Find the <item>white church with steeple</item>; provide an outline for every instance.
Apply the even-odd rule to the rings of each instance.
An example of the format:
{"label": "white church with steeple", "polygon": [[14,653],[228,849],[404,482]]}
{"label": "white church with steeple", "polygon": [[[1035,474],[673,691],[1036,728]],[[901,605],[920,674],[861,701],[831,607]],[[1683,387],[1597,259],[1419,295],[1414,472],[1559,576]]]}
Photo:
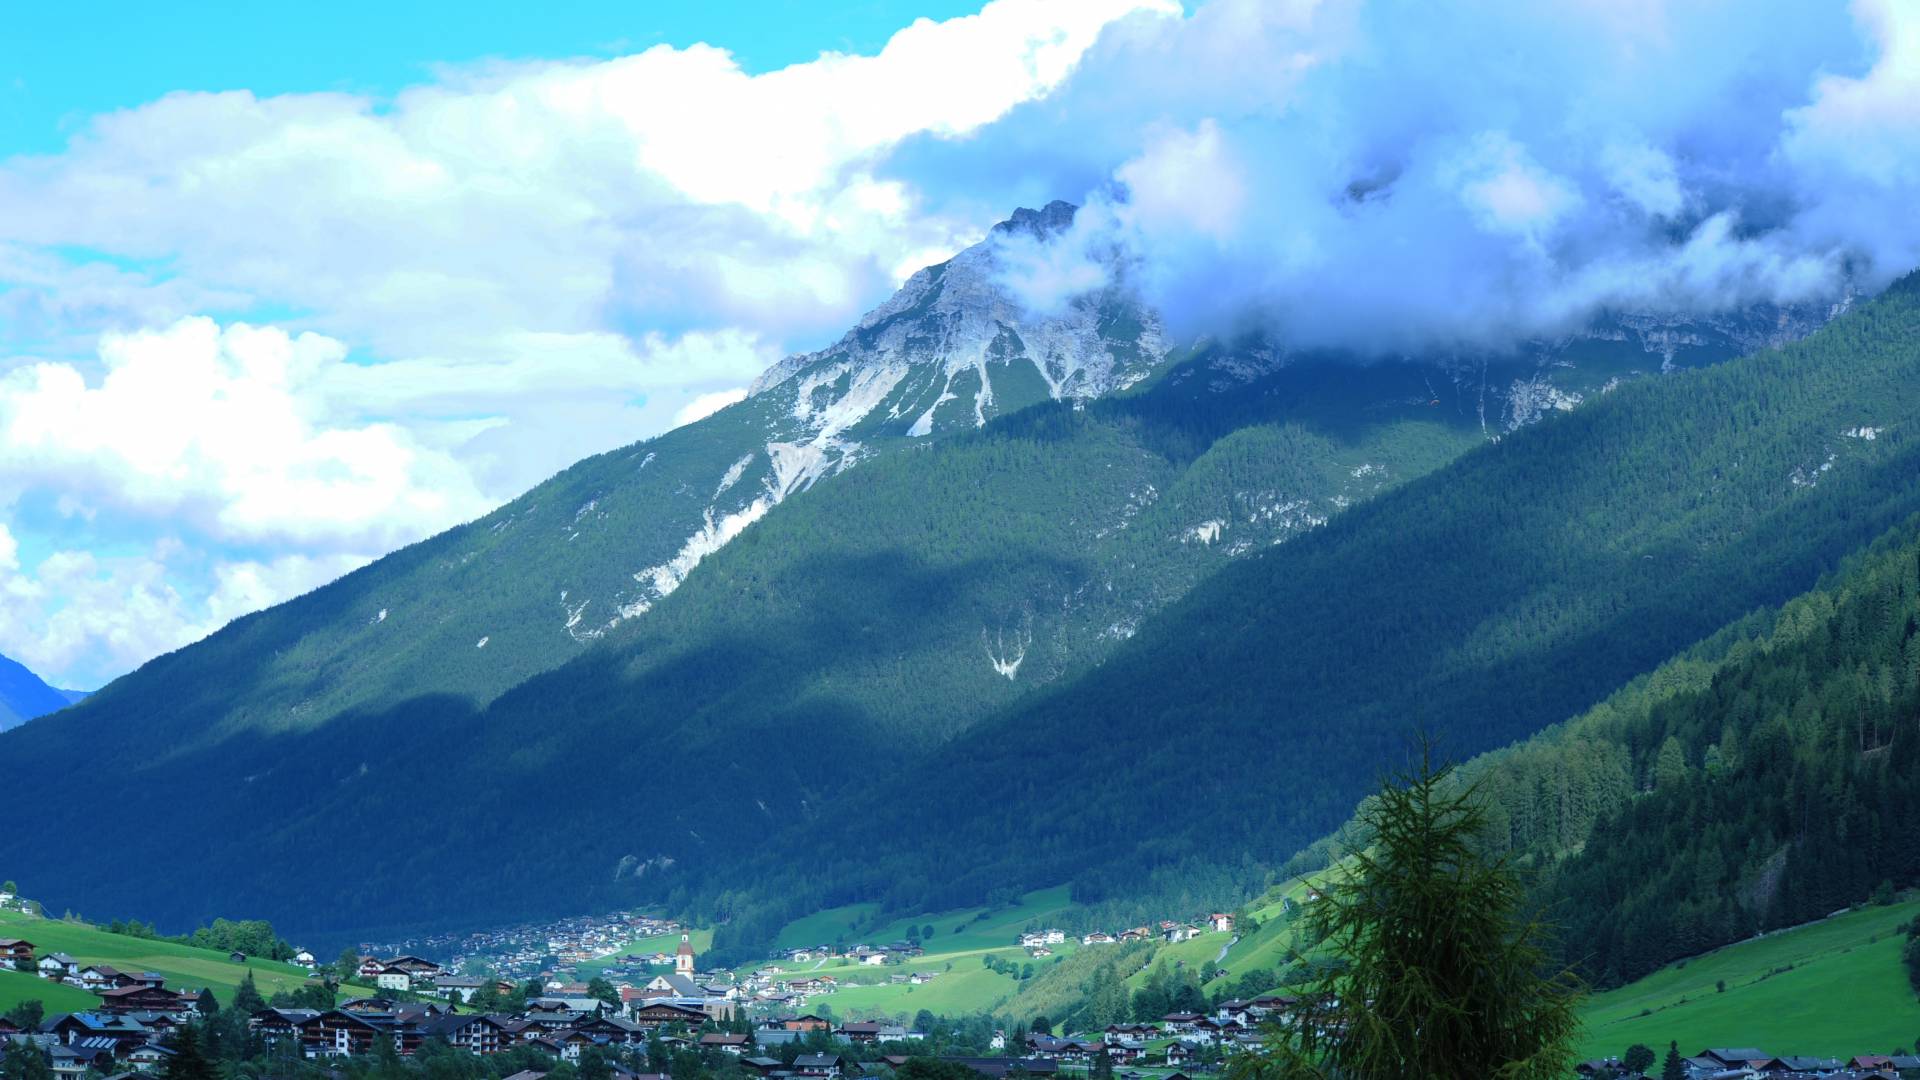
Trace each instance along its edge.
{"label": "white church with steeple", "polygon": [[690,934],[683,932],[681,941],[678,947],[675,962],[675,974],[692,980],[695,973],[695,954],[690,942]]}

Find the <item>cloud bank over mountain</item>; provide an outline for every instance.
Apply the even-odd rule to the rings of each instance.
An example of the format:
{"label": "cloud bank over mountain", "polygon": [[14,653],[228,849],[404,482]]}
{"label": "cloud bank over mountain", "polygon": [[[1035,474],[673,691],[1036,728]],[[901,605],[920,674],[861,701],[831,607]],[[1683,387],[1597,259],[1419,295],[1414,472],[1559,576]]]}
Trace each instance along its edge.
{"label": "cloud bank over mountain", "polygon": [[1027,251],[1015,280],[1036,307],[1050,306],[1119,272],[1188,333],[1274,330],[1292,343],[1387,351],[1493,342],[1568,329],[1606,308],[1695,310],[1834,297],[1851,281],[1871,289],[1920,263],[1920,219],[1902,209],[1920,181],[1920,9],[1886,0],[1768,7],[1709,2],[1423,4],[1359,0],[1289,3],[1216,0],[1185,19],[1117,22],[1059,89],[960,142],[906,146],[893,163],[916,189],[937,190],[951,174],[993,191],[1046,189],[1088,203],[1060,248]]}

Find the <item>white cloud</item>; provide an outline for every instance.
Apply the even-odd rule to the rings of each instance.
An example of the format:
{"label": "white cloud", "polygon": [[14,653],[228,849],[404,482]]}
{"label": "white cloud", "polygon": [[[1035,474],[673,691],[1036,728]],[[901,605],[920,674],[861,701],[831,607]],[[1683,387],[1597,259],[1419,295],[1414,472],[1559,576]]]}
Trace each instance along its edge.
{"label": "white cloud", "polygon": [[740,328],[774,339],[836,330],[875,297],[906,252],[953,245],[960,224],[916,213],[911,192],[871,174],[876,157],[909,135],[957,138],[1056,85],[1105,24],[1134,9],[1178,10],[1171,0],[998,0],[976,15],[904,28],[876,56],[833,55],[758,76],[743,72],[728,53],[705,46],[654,49],[609,61],[524,63],[454,70],[387,103],[341,94],[184,93],[94,120],[63,154],[0,165],[0,243],[80,246],[123,256],[168,259],[183,279],[297,307],[326,332],[390,358],[429,354],[512,358],[517,334]]}
{"label": "white cloud", "polygon": [[344,347],[323,336],[189,318],[163,330],[104,336],[99,349],[104,375],[92,384],[77,366],[55,363],[28,364],[0,379],[0,485],[17,493],[34,487],[168,521],[169,529],[190,526],[213,541],[294,543],[322,550],[385,548],[409,541],[486,510],[491,505],[449,455],[421,446],[396,424],[333,422],[313,389],[343,364]]}
{"label": "white cloud", "polygon": [[678,427],[698,421],[722,409],[745,399],[747,391],[743,386],[698,395],[679,409],[674,418],[674,426]]}
{"label": "white cloud", "polygon": [[[1117,24],[1051,95],[979,130],[962,146],[921,148],[884,174],[920,191],[942,190],[950,175],[987,190],[1022,191],[1040,183],[1090,204],[1064,242],[1069,251],[1099,253],[1163,312],[1175,334],[1231,333],[1259,325],[1293,344],[1388,352],[1498,343],[1563,331],[1606,308],[1688,310],[1834,298],[1849,283],[1872,288],[1920,264],[1920,222],[1906,207],[1920,182],[1920,6],[1888,0],[1782,8],[1757,21],[1725,4],[1490,1],[1465,12],[1368,0],[1211,0],[1185,18]],[[1028,274],[1032,305],[1058,306],[1068,273]],[[1084,271],[1070,259],[1047,269]]]}
{"label": "white cloud", "polygon": [[[203,586],[182,583],[180,572],[196,560],[178,541],[162,540],[136,555],[105,556],[78,550],[57,551],[27,568],[0,558],[0,650],[56,685],[90,689],[156,655],[194,642],[236,617],[305,592],[366,562],[362,555],[286,556],[262,562],[249,560],[212,563]],[[0,549],[12,537],[0,526]]]}

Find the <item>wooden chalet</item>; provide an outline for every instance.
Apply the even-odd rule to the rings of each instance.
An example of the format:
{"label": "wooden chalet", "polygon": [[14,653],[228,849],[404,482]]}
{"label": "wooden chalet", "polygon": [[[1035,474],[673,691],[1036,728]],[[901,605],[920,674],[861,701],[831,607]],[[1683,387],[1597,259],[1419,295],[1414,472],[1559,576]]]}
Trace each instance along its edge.
{"label": "wooden chalet", "polygon": [[942,1056],[938,1060],[963,1066],[991,1080],[997,1080],[1014,1072],[1029,1076],[1052,1076],[1058,1073],[1058,1062],[1049,1059],[1035,1058],[994,1057],[982,1058]]}
{"label": "wooden chalet", "polygon": [[441,1038],[451,1046],[481,1055],[499,1053],[511,1048],[515,1041],[514,1034],[507,1029],[504,1018],[493,1015],[449,1015],[433,1017],[420,1027],[425,1038]]}
{"label": "wooden chalet", "polygon": [[700,1034],[696,1045],[703,1050],[716,1050],[735,1055],[743,1054],[750,1043],[750,1036],[743,1034],[714,1032]]}
{"label": "wooden chalet", "polygon": [[33,965],[35,954],[35,946],[31,942],[24,939],[0,937],[0,967],[7,970],[24,969]]}
{"label": "wooden chalet", "polygon": [[192,1007],[193,998],[164,988],[138,983],[100,992],[102,1008],[112,1012],[132,1012],[144,1010],[173,1012],[186,1010]]}
{"label": "wooden chalet", "polygon": [[796,1057],[793,1063],[794,1074],[799,1077],[820,1078],[824,1080],[837,1080],[842,1074],[844,1067],[844,1059],[834,1054],[803,1054]]}
{"label": "wooden chalet", "polygon": [[269,1047],[276,1048],[282,1045],[296,1045],[300,1039],[300,1025],[318,1015],[318,1010],[267,1008],[254,1013],[249,1019],[248,1028]]}
{"label": "wooden chalet", "polygon": [[351,1012],[344,1009],[333,1009],[317,1013],[298,1025],[303,1050],[307,1057],[316,1057],[371,1053],[381,1038],[392,1039],[392,1025],[390,1017],[384,1014]]}
{"label": "wooden chalet", "polygon": [[703,1009],[662,1001],[652,1001],[633,1010],[632,1020],[640,1026],[651,1029],[674,1025],[685,1025],[697,1027],[709,1018]]}
{"label": "wooden chalet", "polygon": [[156,1043],[146,1043],[133,1048],[122,1056],[122,1060],[139,1073],[148,1074],[158,1073],[164,1069],[168,1061],[175,1055],[176,1051]]}
{"label": "wooden chalet", "polygon": [[573,1029],[608,1044],[623,1046],[644,1043],[648,1032],[647,1028],[640,1023],[612,1016],[601,1015],[583,1018],[576,1023]]}

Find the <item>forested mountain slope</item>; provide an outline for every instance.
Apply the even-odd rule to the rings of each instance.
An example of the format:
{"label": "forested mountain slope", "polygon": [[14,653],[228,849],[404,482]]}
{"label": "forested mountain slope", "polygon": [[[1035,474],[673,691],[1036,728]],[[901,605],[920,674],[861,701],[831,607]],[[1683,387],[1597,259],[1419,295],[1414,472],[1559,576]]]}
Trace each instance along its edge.
{"label": "forested mountain slope", "polygon": [[[1582,334],[1496,356],[1449,356],[1360,365],[1235,342],[1163,353],[1155,320],[1112,294],[1035,324],[998,291],[993,240],[915,278],[832,348],[777,366],[744,402],[670,435],[582,462],[500,510],[146,665],[54,725],[29,725],[0,742],[0,756],[33,761],[75,760],[168,795],[168,828],[196,838],[193,890],[150,890],[181,864],[140,834],[101,834],[94,807],[65,797],[59,772],[29,774],[0,793],[0,811],[33,814],[35,832],[0,837],[0,859],[62,842],[63,858],[35,878],[53,903],[182,923],[220,911],[265,915],[294,931],[364,936],[373,930],[567,911],[666,895],[745,912],[763,898],[751,878],[704,877],[789,829],[798,844],[854,812],[876,775],[904,771],[980,721],[1092,668],[1212,571],[1343,518],[1342,512],[1585,397],[1612,397],[1658,369],[1705,362],[1818,325],[1826,311],[1692,320],[1618,316]],[[1071,209],[1018,214],[994,235],[1043,235]]]}
{"label": "forested mountain slope", "polygon": [[[532,674],[558,666],[610,635],[617,636],[678,587],[699,563],[793,495],[855,465],[978,427],[997,416],[1048,400],[1080,401],[1137,385],[1165,366],[1169,351],[1154,315],[1114,292],[1093,295],[1045,318],[1026,315],[999,284],[1000,245],[1009,237],[1043,235],[1070,220],[1073,208],[1061,203],[1044,211],[1019,211],[981,243],[913,276],[898,293],[827,349],[785,360],[762,377],[746,401],[665,435],[579,462],[492,513],[386,557],[317,591],[235,624],[228,632],[151,663],[122,694],[145,694],[172,719],[169,737],[217,740],[233,733],[289,731],[321,726],[352,708],[376,708],[424,693],[447,693],[481,706]],[[1714,343],[1704,340],[1690,351],[1711,356]]]}
{"label": "forested mountain slope", "polygon": [[[1920,884],[1920,517],[1899,524],[1809,591],[1781,606],[1742,617],[1562,725],[1463,764],[1458,782],[1477,785],[1491,812],[1494,845],[1541,871],[1541,891],[1564,932],[1570,959],[1603,987],[1638,978],[1667,963],[1767,930],[1803,923],[1868,898],[1884,883],[1899,888]],[[1315,849],[1310,861],[1366,839],[1349,825]]]}
{"label": "forested mountain slope", "polygon": [[[50,760],[86,746],[94,764],[183,795],[169,806],[177,826],[207,837],[196,865],[217,865],[222,909],[269,913],[293,927],[347,928],[429,917],[450,905],[506,917],[534,902],[562,910],[649,893],[649,873],[739,849],[792,822],[835,812],[878,761],[897,763],[928,752],[984,715],[1088,667],[1215,567],[1298,534],[1483,442],[1470,387],[1447,387],[1442,406],[1427,397],[1432,365],[1295,363],[1236,381],[1234,394],[1208,388],[1223,354],[1203,351],[1148,390],[1106,400],[1033,409],[922,451],[883,456],[787,502],[707,560],[681,587],[620,635],[480,708],[463,696],[418,693],[312,724],[196,731],[191,719],[240,712],[252,692],[244,676],[221,686],[215,673],[256,663],[278,611],[254,617],[111,686],[60,726],[15,732],[6,752]],[[126,867],[163,856],[140,842],[98,838],[38,880],[44,893],[109,914],[139,893]],[[86,830],[91,811],[61,801],[51,776],[0,795],[32,806],[45,834]],[[277,851],[298,852],[302,868],[327,868],[330,903],[314,910]],[[472,868],[474,845],[514,851],[506,865]],[[574,823],[564,844],[551,843],[553,799]],[[165,920],[198,915],[199,893],[183,893],[181,911],[144,911]],[[633,790],[644,811],[594,794]],[[567,880],[576,892],[554,895],[547,882]],[[479,873],[496,886],[475,893]]]}
{"label": "forested mountain slope", "polygon": [[[1802,343],[1716,367],[1625,385],[1597,402],[1479,449],[1294,541],[1229,565],[1164,612],[1090,674],[1012,707],[876,789],[861,810],[799,832],[822,850],[840,850],[858,835],[860,857],[767,889],[813,902],[806,882],[846,882],[904,906],[945,904],[1034,880],[1071,880],[1083,900],[1151,891],[1175,878],[1232,884],[1338,825],[1384,766],[1401,759],[1417,729],[1434,731],[1456,755],[1492,748],[1574,713],[1743,613],[1802,592],[1850,552],[1920,508],[1920,284],[1911,278]],[[765,930],[743,919],[742,940]]]}
{"label": "forested mountain slope", "polygon": [[26,721],[65,708],[77,697],[50,686],[20,663],[0,655],[0,732],[14,727]]}

